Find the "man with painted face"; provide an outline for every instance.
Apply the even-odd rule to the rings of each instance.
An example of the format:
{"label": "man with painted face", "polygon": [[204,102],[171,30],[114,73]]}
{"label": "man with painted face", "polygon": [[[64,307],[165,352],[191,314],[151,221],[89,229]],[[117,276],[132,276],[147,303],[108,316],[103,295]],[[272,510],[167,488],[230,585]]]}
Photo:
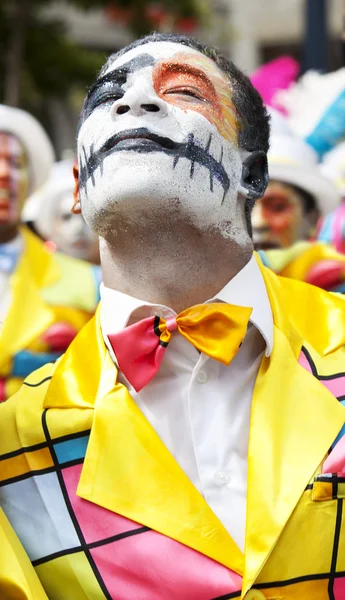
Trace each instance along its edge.
{"label": "man with painted face", "polygon": [[[248,600],[283,597],[294,600],[342,598],[344,594],[344,532],[342,521],[345,407],[337,400],[345,395],[343,382],[345,329],[343,300],[300,282],[281,279],[265,268],[253,252],[249,218],[253,202],[264,193],[267,181],[268,118],[260,99],[247,78],[216,51],[186,37],[153,34],[112,55],[85,98],[78,137],[79,172],[76,168],[76,207],[100,237],[104,281],[101,307],[57,364],[44,367],[27,378],[20,392],[0,408],[0,503],[30,557],[50,600],[108,599],[169,600],[241,598]],[[319,316],[315,327],[314,308]]]}
{"label": "man with painted face", "polygon": [[281,276],[304,281],[333,292],[344,292],[345,270],[345,257],[337,252],[328,244],[314,241],[317,220],[321,215],[325,216],[339,205],[341,197],[336,187],[319,169],[317,155],[311,146],[293,134],[287,124],[287,119],[272,109],[269,109],[271,120],[270,148],[268,154],[268,164],[270,180],[264,195],[255,205],[252,214],[252,223],[254,247],[258,250],[263,263]]}
{"label": "man with painted face", "polygon": [[58,254],[51,255],[40,240],[20,223],[23,206],[29,194],[39,189],[48,179],[53,162],[53,151],[51,143],[41,125],[29,114],[22,110],[0,105],[0,403],[20,388],[22,381],[27,375],[47,362],[55,361],[68,346],[69,342],[91,317],[98,301],[98,289],[97,273],[91,266]]}

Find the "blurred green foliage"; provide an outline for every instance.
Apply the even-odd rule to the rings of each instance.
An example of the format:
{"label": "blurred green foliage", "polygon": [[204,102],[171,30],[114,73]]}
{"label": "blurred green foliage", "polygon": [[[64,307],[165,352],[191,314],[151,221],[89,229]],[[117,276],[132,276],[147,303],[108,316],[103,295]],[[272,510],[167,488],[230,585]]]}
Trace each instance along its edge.
{"label": "blurred green foliage", "polygon": [[[42,10],[54,4],[53,0],[1,0],[0,5],[0,102],[6,101],[14,105],[18,105],[40,116],[49,97],[65,98],[76,90],[87,87],[105,60],[104,53],[81,47],[67,36],[62,21],[48,19]],[[172,25],[179,19],[195,19],[200,15],[199,4],[200,0],[162,0],[154,3],[150,0],[68,0],[65,4],[87,11],[96,8],[112,10],[115,16],[126,17],[126,25],[135,37],[157,28],[157,20],[150,18],[150,7],[156,8],[152,15],[157,17],[157,7],[170,16]],[[114,35],[114,48],[116,44]]]}

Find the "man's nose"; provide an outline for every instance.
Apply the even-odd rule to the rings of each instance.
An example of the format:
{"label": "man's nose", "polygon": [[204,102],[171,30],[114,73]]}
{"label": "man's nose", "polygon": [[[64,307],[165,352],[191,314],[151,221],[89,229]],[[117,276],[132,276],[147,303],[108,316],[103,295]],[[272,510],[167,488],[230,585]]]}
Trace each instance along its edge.
{"label": "man's nose", "polygon": [[167,103],[160,99],[153,91],[142,89],[140,89],[136,86],[128,90],[121,99],[117,100],[112,106],[111,111],[113,117],[117,117],[126,114],[131,114],[135,116],[141,116],[147,113],[157,113],[157,116],[162,117],[167,114]]}

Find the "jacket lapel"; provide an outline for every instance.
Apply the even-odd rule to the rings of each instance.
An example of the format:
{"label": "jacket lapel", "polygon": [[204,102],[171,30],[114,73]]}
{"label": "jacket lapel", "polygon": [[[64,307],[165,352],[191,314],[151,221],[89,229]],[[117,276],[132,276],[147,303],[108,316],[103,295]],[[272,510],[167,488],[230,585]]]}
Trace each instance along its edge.
{"label": "jacket lapel", "polygon": [[[263,358],[253,395],[248,470],[247,524],[243,594],[251,587],[270,554],[306,486],[343,425],[345,412],[327,389],[297,363],[304,338],[319,352],[329,353],[345,343],[345,330],[339,317],[343,312],[343,300],[331,297],[333,313],[340,313],[336,317],[337,328],[329,316],[328,295],[291,281],[285,283],[260,265],[271,301],[275,326],[274,350],[270,358]],[[45,408],[61,408],[76,407],[94,410],[93,425],[77,493],[81,497],[156,530],[208,556],[238,573],[243,574],[243,555],[204,500],[185,475],[123,386],[116,382],[117,372],[106,350],[101,333],[98,313],[77,337],[57,366],[44,402]],[[325,330],[313,328],[308,315],[314,300]],[[304,304],[294,308],[302,299]]]}
{"label": "jacket lapel", "polygon": [[[299,323],[294,323],[288,308],[301,301],[301,296],[288,291],[292,287],[285,288],[284,280],[280,280],[261,267],[270,298],[275,323],[273,351],[270,358],[263,359],[253,392],[248,462],[248,484],[244,582],[243,594],[251,587],[274,547],[285,525],[314,473],[326,454],[345,421],[345,410],[329,391],[312,375],[297,363],[302,344]],[[325,345],[325,333],[322,341],[320,332],[314,334],[314,346],[327,347],[328,351],[344,342],[341,337],[344,333],[340,324],[340,330],[331,332],[332,341]],[[304,288],[309,312],[316,312],[310,310],[314,289]],[[291,311],[292,315],[303,312],[303,303],[297,311]],[[287,305],[282,307],[282,297]]]}
{"label": "jacket lapel", "polygon": [[29,346],[31,342],[39,336],[54,320],[54,312],[41,300],[40,289],[57,278],[59,274],[53,264],[51,256],[43,250],[41,242],[34,237],[30,232],[23,228],[21,234],[24,238],[24,249],[14,273],[11,278],[10,283],[12,290],[12,300],[11,307],[5,321],[0,337],[0,369],[7,370],[10,366],[11,357],[21,350]]}
{"label": "jacket lapel", "polygon": [[[116,382],[117,371],[105,347],[101,334],[98,309],[95,317],[76,339],[58,365],[46,395],[44,406],[48,408],[77,407],[95,410],[90,438],[77,491],[79,496],[151,528],[188,546],[228,567],[239,574],[243,574],[243,555],[215,515],[174,459],[122,384]],[[73,364],[73,371],[67,366]]]}

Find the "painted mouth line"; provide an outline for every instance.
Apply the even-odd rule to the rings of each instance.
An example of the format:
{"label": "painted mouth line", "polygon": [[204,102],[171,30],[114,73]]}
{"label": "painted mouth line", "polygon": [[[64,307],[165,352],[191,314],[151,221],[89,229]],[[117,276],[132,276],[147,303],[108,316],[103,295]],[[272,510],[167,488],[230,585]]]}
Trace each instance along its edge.
{"label": "painted mouth line", "polygon": [[205,167],[209,170],[210,178],[210,191],[213,191],[213,183],[214,177],[222,185],[224,192],[222,202],[223,203],[230,184],[229,177],[222,163],[223,155],[223,147],[219,160],[212,156],[209,151],[212,139],[211,133],[205,148],[195,141],[194,134],[188,134],[188,142],[176,142],[166,137],[160,136],[151,132],[145,128],[139,128],[137,129],[124,131],[109,138],[101,147],[98,151],[94,151],[94,146],[91,145],[88,157],[83,147],[84,160],[81,160],[80,171],[80,186],[86,188],[89,178],[91,178],[92,185],[95,186],[95,179],[94,174],[99,166],[103,176],[103,162],[105,158],[115,152],[126,151],[136,151],[140,153],[162,152],[173,157],[173,162],[172,167],[174,170],[180,158],[185,158],[190,160],[190,178],[192,179],[194,175],[194,170],[195,162]]}
{"label": "painted mouth line", "polygon": [[116,151],[116,146],[120,143],[127,140],[133,141],[136,140],[145,140],[153,142],[166,149],[172,150],[176,147],[176,143],[169,138],[158,135],[151,132],[145,128],[138,128],[140,129],[122,131],[122,132],[113,136],[100,148],[99,153],[103,154],[105,153],[107,154],[112,151]]}

